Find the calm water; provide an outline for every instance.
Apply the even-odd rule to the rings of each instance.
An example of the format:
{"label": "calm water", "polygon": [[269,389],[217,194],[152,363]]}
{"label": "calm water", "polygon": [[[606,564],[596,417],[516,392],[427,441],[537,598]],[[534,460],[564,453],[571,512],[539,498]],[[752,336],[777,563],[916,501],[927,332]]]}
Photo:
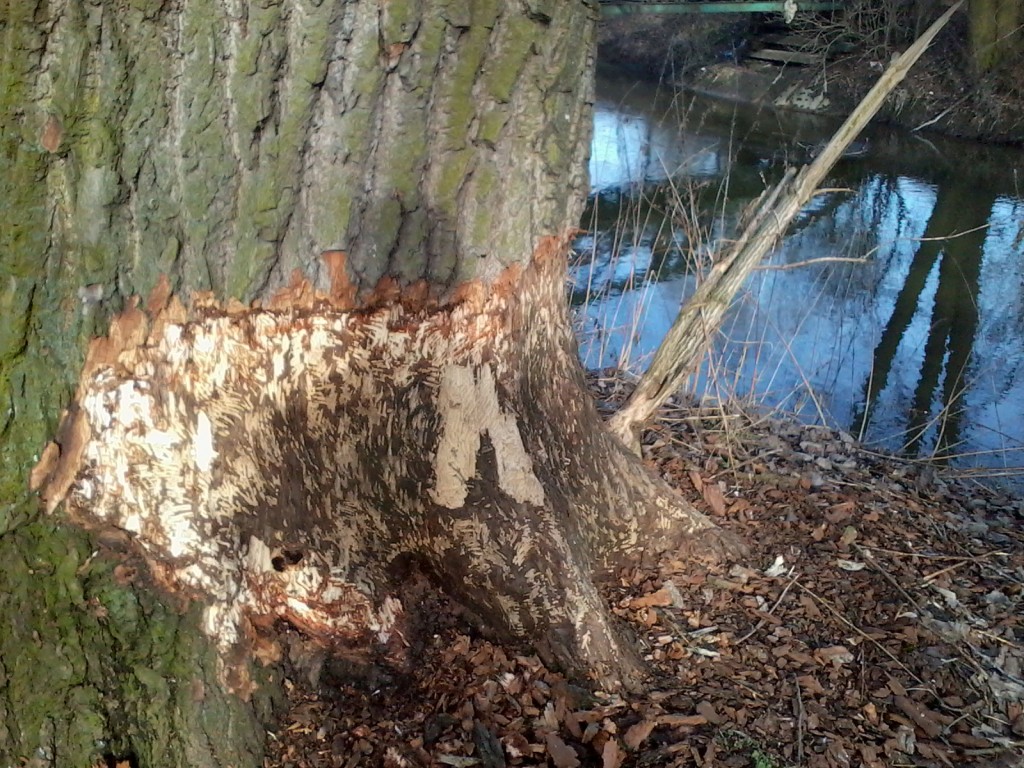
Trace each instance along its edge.
{"label": "calm water", "polygon": [[[917,455],[954,455],[957,466],[1000,469],[1024,465],[1024,151],[953,141],[914,133],[877,130],[835,169],[825,191],[809,204],[763,269],[753,276],[714,343],[714,352],[688,386],[694,394],[715,397],[738,395],[840,427],[874,445]],[[716,240],[730,236],[738,212],[792,163],[805,161],[836,124],[814,117],[757,112],[745,106],[668,93],[649,86],[604,77],[599,82],[591,165],[592,197],[577,245],[579,259],[572,275],[583,359],[590,368],[621,365],[641,370],[694,286]]]}

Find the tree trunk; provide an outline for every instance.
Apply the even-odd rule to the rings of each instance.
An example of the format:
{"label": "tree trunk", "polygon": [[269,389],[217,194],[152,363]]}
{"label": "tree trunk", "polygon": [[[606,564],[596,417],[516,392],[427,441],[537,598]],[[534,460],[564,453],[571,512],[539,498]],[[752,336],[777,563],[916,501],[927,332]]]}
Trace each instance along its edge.
{"label": "tree trunk", "polygon": [[969,4],[971,52],[976,70],[983,73],[993,69],[1010,58],[1013,52],[1021,50],[1024,34],[1021,30],[1021,25],[1024,20],[1024,0],[970,0]]}
{"label": "tree trunk", "polygon": [[[565,253],[582,205],[590,124],[594,8],[584,0],[245,3],[193,0],[185,3],[111,8],[74,2],[5,7],[4,197],[18,226],[6,233],[4,305],[17,320],[0,337],[0,377],[6,403],[3,485],[10,492],[2,546],[16,552],[30,535],[50,552],[77,546],[28,587],[35,560],[8,580],[7,612],[45,590],[79,609],[41,643],[59,647],[87,618],[106,632],[81,655],[105,674],[90,690],[89,722],[70,711],[71,678],[37,699],[50,707],[45,719],[26,712],[12,695],[0,700],[17,729],[0,752],[11,759],[31,754],[51,737],[84,763],[120,727],[117,753],[131,751],[151,765],[159,738],[172,745],[159,765],[252,764],[238,746],[254,742],[258,721],[241,699],[262,703],[273,687],[252,660],[278,658],[273,622],[284,618],[332,651],[402,659],[413,616],[400,588],[410,566],[423,569],[497,637],[528,644],[554,663],[605,686],[637,685],[644,669],[613,626],[595,584],[627,567],[688,550],[715,551],[732,542],[641,466],[604,428],[585,392],[564,302]],[[156,607],[131,560],[145,561],[151,581],[192,608],[182,618],[162,608],[134,634],[109,620],[127,602]],[[44,617],[36,610],[21,627],[0,629],[6,679],[32,687],[48,672],[26,665],[23,644]],[[50,511],[92,532],[98,555],[86,560],[81,538],[64,526],[35,521],[20,483],[48,438],[31,478]],[[172,627],[189,674],[148,661],[166,627]],[[218,744],[194,736],[212,702],[230,714]],[[84,586],[95,568],[106,574],[100,591]],[[182,695],[150,696],[148,685]]]}

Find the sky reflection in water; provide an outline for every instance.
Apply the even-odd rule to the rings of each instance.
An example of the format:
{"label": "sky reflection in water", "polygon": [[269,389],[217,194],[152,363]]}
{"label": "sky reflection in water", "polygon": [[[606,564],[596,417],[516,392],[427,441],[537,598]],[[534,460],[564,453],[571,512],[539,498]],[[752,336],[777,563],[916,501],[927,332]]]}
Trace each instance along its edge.
{"label": "sky reflection in water", "polygon": [[[1024,167],[1024,152],[878,130],[869,136],[866,155],[841,161],[825,186],[832,187],[806,207],[768,263],[777,268],[831,256],[863,258],[863,263],[823,263],[798,268],[758,270],[730,314],[710,356],[690,385],[694,393],[720,397],[736,394],[837,425],[889,449],[919,454],[974,454],[957,460],[961,466],[1022,466],[1024,462],[1024,208],[1016,171]],[[580,257],[572,273],[583,360],[591,369],[621,364],[640,370],[674,319],[681,301],[695,289],[694,252],[706,260],[708,244],[692,246],[678,221],[665,216],[675,189],[699,189],[700,224],[710,241],[729,234],[741,208],[782,173],[787,163],[805,162],[835,126],[819,119],[768,113],[702,99],[677,101],[646,86],[606,79],[599,82],[591,165],[592,199],[577,246]]]}

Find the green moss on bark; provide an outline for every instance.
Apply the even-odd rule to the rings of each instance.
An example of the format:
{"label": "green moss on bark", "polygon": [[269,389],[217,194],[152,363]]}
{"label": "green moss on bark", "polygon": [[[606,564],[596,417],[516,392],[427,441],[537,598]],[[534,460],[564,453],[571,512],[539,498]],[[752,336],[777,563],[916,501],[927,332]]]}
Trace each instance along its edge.
{"label": "green moss on bark", "polygon": [[396,3],[392,2],[382,6],[382,23],[380,33],[381,41],[385,47],[396,44],[406,43],[411,40],[418,27],[421,14],[415,3]]}
{"label": "green moss on bark", "polygon": [[[259,123],[260,130],[239,136],[240,143],[251,142],[259,147],[260,163],[240,188],[232,258],[227,268],[225,293],[251,301],[262,290],[279,254],[278,245],[286,236],[286,227],[296,207],[302,173],[302,154],[305,149],[320,85],[325,78],[334,40],[332,32],[337,22],[338,7],[333,3],[307,3],[296,15],[302,23],[290,37],[288,49],[279,57],[261,56],[257,64],[257,79],[270,78],[277,85],[271,97],[276,109]],[[290,75],[287,88],[281,89],[281,76],[286,71]],[[244,91],[248,84],[240,80],[236,87]]]}
{"label": "green moss on bark", "polygon": [[[356,35],[346,52],[346,58],[333,64],[334,72],[332,76],[337,84],[338,102],[331,102],[336,121],[331,134],[338,141],[336,162],[318,171],[330,180],[318,186],[318,193],[306,200],[313,229],[319,233],[321,241],[328,247],[337,248],[344,246],[366,169],[362,163],[370,155],[374,140],[375,116],[372,99],[359,98],[358,94],[378,93],[384,76],[378,64],[378,39]],[[350,11],[358,17],[348,22],[354,25],[369,23],[376,10],[369,6],[357,5]]]}
{"label": "green moss on bark", "polygon": [[459,41],[459,52],[451,73],[439,88],[439,95],[445,106],[444,114],[449,119],[439,128],[443,139],[443,149],[450,151],[464,147],[467,136],[466,127],[470,126],[476,114],[477,104],[474,95],[474,86],[489,46],[490,38],[487,28],[476,26],[467,31]]}
{"label": "green moss on bark", "polygon": [[527,18],[519,15],[512,15],[504,25],[504,33],[495,43],[494,63],[485,74],[485,86],[488,95],[497,102],[506,103],[511,99],[514,87],[517,83],[527,57],[530,53],[536,40],[536,24]]}
{"label": "green moss on bark", "polygon": [[[220,691],[215,684],[215,656],[196,631],[198,608],[179,615],[146,590],[133,591],[117,582],[126,572],[116,559],[95,554],[86,534],[47,522],[34,522],[0,538],[0,555],[6,564],[0,575],[0,613],[9,618],[0,634],[0,710],[5,716],[0,727],[0,758],[9,762],[36,757],[41,765],[92,766],[100,756],[134,757],[140,766],[259,765],[263,733],[252,707]],[[260,705],[267,707],[275,681],[264,676]]]}
{"label": "green moss on bark", "polygon": [[[86,533],[39,518],[38,502],[27,490],[29,472],[75,388],[87,343],[122,305],[118,291],[146,293],[166,263],[179,258],[180,240],[173,234],[181,221],[154,158],[167,126],[166,106],[154,92],[166,86],[167,68],[158,43],[141,42],[154,58],[130,67],[122,45],[121,15],[85,12],[79,3],[63,8],[60,19],[48,18],[48,6],[7,2],[0,10],[5,45],[0,53],[0,210],[6,224],[0,231],[0,308],[6,321],[0,333],[0,563],[0,764],[91,766],[99,756],[134,757],[141,766],[258,765],[263,736],[252,706],[221,692],[215,682],[215,656],[198,631],[198,605],[180,616],[148,590],[125,583],[116,561],[98,554]],[[83,304],[78,291],[92,282],[103,282],[101,304]],[[130,199],[130,180],[152,193],[153,200]],[[56,27],[60,35],[46,44],[42,35]],[[269,679],[261,698],[275,690]]]}

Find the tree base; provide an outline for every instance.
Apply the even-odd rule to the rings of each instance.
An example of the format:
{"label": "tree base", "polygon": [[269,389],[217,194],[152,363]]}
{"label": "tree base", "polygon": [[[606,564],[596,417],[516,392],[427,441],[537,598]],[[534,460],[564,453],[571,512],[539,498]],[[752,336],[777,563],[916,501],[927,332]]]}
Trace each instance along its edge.
{"label": "tree base", "polygon": [[[204,601],[204,628],[229,660],[250,649],[260,629],[282,618],[331,647],[384,647],[400,654],[407,609],[397,597],[393,563],[419,562],[445,590],[504,638],[532,644],[544,658],[605,687],[638,685],[644,667],[614,628],[594,583],[640,561],[652,565],[699,536],[698,552],[728,551],[734,543],[644,468],[604,428],[586,392],[561,293],[567,240],[544,240],[527,269],[513,267],[490,285],[466,283],[449,304],[432,303],[415,290],[368,308],[354,309],[342,298],[353,294],[337,281],[332,295],[317,295],[301,280],[263,309],[196,301],[191,314],[165,295],[151,298],[148,315],[132,307],[113,322],[109,337],[92,344],[76,401],[62,425],[60,447],[49,447],[34,477],[51,509],[63,499],[72,518],[89,528],[125,531],[135,540],[162,586]],[[226,671],[224,684],[245,695],[248,679]]]}

